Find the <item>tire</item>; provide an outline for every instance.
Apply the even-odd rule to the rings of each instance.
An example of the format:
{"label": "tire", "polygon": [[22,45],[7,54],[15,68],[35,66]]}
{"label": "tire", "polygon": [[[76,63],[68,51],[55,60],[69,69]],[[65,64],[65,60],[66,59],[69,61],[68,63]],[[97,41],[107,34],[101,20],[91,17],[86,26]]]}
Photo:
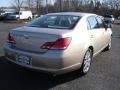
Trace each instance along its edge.
{"label": "tire", "polygon": [[20,21],[20,19],[21,18],[17,17],[17,21]]}
{"label": "tire", "polygon": [[109,51],[111,48],[111,38],[110,41],[106,48],[104,49],[107,51]]}
{"label": "tire", "polygon": [[87,74],[90,68],[92,59],[92,50],[90,49],[88,49],[85,54],[84,57],[82,65],[80,69],[81,74],[83,75]]}
{"label": "tire", "polygon": [[29,17],[28,16],[28,20],[31,20],[33,18]]}
{"label": "tire", "polygon": [[110,28],[112,28],[112,24],[110,24]]}

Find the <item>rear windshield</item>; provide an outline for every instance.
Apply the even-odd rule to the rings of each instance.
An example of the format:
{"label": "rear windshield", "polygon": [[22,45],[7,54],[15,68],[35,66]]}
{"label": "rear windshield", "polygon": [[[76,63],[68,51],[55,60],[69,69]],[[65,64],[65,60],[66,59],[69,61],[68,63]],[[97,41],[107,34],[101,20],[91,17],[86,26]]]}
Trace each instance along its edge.
{"label": "rear windshield", "polygon": [[74,28],[74,27],[80,18],[79,16],[67,15],[45,15],[31,22],[28,26],[31,27],[35,27],[46,28],[61,29],[70,29]]}

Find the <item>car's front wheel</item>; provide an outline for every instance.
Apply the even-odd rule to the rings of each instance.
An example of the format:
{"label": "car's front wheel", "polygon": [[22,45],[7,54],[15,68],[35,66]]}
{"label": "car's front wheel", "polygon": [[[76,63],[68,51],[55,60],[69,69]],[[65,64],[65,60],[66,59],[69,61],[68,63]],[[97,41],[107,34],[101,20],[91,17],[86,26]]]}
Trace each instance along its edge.
{"label": "car's front wheel", "polygon": [[111,38],[110,41],[106,48],[104,49],[107,51],[111,49]]}
{"label": "car's front wheel", "polygon": [[17,17],[17,21],[20,21],[20,19],[21,18]]}
{"label": "car's front wheel", "polygon": [[84,57],[82,65],[80,71],[81,69],[81,74],[85,75],[89,70],[91,65],[92,57],[92,50],[90,49],[88,49],[85,54]]}

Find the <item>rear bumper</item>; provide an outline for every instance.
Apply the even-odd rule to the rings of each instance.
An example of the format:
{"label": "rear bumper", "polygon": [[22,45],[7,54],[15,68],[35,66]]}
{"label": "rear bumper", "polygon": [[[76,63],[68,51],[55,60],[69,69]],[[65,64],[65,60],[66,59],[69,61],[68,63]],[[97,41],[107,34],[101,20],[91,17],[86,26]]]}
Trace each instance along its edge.
{"label": "rear bumper", "polygon": [[78,69],[79,67],[80,69],[80,64],[71,65],[71,66],[59,69],[53,69],[45,68],[37,67],[33,66],[23,65],[12,60],[6,57],[7,60],[13,63],[21,66],[29,69],[33,70],[37,71],[35,70],[45,73],[56,74],[56,75],[65,73],[73,71]]}
{"label": "rear bumper", "polygon": [[[72,60],[68,57],[64,56],[62,52],[54,51],[53,53],[52,51],[44,54],[37,54],[26,52],[21,51],[10,48],[8,44],[5,44],[4,47],[5,55],[6,59],[12,62],[21,66],[29,68],[35,70],[33,69],[38,70],[39,70],[43,72],[46,72],[56,74],[60,74],[69,72],[80,68],[81,63],[79,62],[80,63],[75,63],[69,64],[69,59]],[[32,64],[28,65],[22,64],[18,62],[17,61],[16,59],[17,55],[21,55],[19,54],[29,56],[33,59],[30,60],[32,60]],[[74,59],[75,58],[71,59],[74,60]]]}

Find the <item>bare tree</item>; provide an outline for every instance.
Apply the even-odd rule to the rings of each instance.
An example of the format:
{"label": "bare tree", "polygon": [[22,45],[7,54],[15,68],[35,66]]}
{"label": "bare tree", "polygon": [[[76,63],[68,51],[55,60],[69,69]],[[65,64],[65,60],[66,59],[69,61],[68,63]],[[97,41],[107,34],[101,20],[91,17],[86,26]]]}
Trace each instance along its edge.
{"label": "bare tree", "polygon": [[71,0],[72,4],[76,11],[79,11],[80,7],[81,5],[82,7],[83,0]]}
{"label": "bare tree", "polygon": [[33,0],[26,0],[26,3],[30,11],[31,10],[32,11],[34,7],[35,4]]}
{"label": "bare tree", "polygon": [[[18,10],[19,16],[20,18],[20,11],[22,7],[24,0],[14,0],[14,3],[12,5],[16,10],[17,12]],[[18,20],[20,19],[18,18],[17,18]]]}
{"label": "bare tree", "polygon": [[110,6],[111,6],[111,9],[117,9],[118,10],[120,6],[120,0],[110,0],[108,1]]}
{"label": "bare tree", "polygon": [[[19,11],[24,4],[23,2],[26,1],[26,3],[27,7],[31,10],[36,11],[36,13],[41,14],[41,13],[44,14],[50,12],[68,11],[74,11],[87,12],[94,13],[102,15],[107,14],[105,13],[112,14],[118,16],[120,13],[119,14],[120,10],[120,0],[101,0],[103,1],[97,0],[14,0],[14,4],[11,4]],[[54,1],[54,4],[50,4],[50,2],[53,3]]]}
{"label": "bare tree", "polygon": [[62,11],[62,0],[59,0],[60,6],[60,11]]}
{"label": "bare tree", "polygon": [[62,3],[61,8],[62,6],[62,11],[73,11],[72,3],[71,0],[62,0],[61,5]]}
{"label": "bare tree", "polygon": [[42,2],[44,0],[36,0],[35,3],[36,7],[36,11],[39,15],[40,13],[40,8],[41,10]]}
{"label": "bare tree", "polygon": [[13,4],[12,4],[14,8],[18,11],[20,11],[22,7],[24,0],[15,0]]}
{"label": "bare tree", "polygon": [[48,0],[46,0],[46,13],[48,13]]}
{"label": "bare tree", "polygon": [[62,4],[63,6],[63,0],[56,0],[55,2],[56,10],[58,11],[62,11],[63,9]]}

